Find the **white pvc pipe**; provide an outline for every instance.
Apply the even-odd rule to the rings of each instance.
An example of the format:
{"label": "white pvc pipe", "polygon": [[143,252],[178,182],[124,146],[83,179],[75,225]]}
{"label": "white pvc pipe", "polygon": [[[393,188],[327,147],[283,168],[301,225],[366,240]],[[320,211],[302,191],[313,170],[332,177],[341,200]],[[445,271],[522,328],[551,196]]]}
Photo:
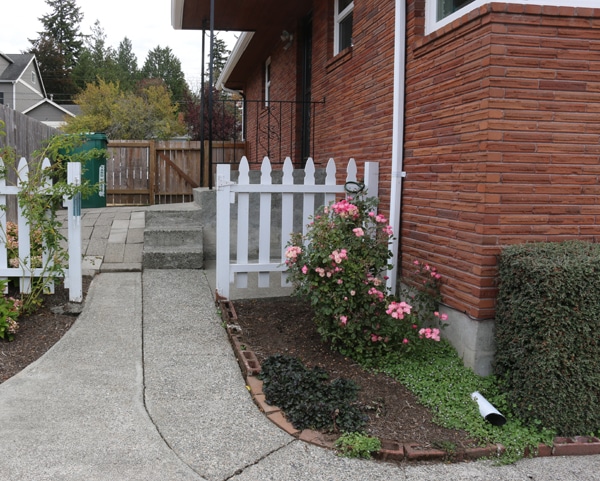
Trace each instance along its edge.
{"label": "white pvc pipe", "polygon": [[403,167],[404,121],[405,72],[406,38],[406,18],[405,1],[395,0],[395,37],[394,60],[393,124],[392,145],[392,164],[390,198],[390,224],[393,229],[395,239],[391,242],[390,249],[393,254],[392,260],[393,268],[388,271],[387,287],[394,293],[396,292],[398,265],[401,259],[399,255],[401,215],[402,180],[405,174]]}
{"label": "white pvc pipe", "polygon": [[472,399],[478,403],[480,413],[483,418],[495,426],[501,426],[505,424],[506,420],[504,416],[488,401],[477,391],[476,391],[471,394]]}

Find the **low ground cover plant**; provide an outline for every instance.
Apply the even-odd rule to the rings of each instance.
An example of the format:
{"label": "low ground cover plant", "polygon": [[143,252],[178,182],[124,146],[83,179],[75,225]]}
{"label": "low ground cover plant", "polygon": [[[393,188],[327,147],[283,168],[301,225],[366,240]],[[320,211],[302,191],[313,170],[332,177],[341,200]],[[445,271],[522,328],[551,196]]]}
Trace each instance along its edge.
{"label": "low ground cover plant", "polygon": [[331,432],[349,432],[358,431],[364,427],[367,417],[361,413],[357,403],[357,395],[359,387],[353,381],[340,378],[329,381],[327,373],[320,367],[307,368],[299,359],[290,356],[274,355],[266,359],[261,366],[261,378],[263,382],[263,392],[268,403],[275,405],[284,411],[288,420],[298,429],[318,429]]}
{"label": "low ground cover plant", "polygon": [[345,433],[336,440],[335,446],[339,454],[344,457],[370,459],[373,454],[381,450],[381,442],[378,438],[374,438],[361,432],[352,432],[350,433]]}

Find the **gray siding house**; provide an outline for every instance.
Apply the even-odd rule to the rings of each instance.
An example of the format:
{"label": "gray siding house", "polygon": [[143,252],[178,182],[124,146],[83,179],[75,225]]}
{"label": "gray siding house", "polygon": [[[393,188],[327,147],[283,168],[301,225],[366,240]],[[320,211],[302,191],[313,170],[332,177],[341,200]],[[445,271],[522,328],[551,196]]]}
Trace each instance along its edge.
{"label": "gray siding house", "polygon": [[58,127],[63,124],[65,116],[76,116],[73,112],[62,106],[55,103],[47,97],[36,58],[33,54],[5,54],[0,51],[0,103],[53,127]]}

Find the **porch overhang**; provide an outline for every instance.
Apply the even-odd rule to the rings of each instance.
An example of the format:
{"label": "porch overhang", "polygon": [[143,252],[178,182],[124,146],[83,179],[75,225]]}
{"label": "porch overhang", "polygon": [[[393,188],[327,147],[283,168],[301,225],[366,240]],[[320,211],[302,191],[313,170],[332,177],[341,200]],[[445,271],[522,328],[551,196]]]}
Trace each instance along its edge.
{"label": "porch overhang", "polygon": [[[231,68],[229,75],[224,84],[228,89],[243,90],[247,77],[255,66],[264,62],[264,54],[272,49],[273,45],[279,42],[283,30],[295,31],[298,21],[307,15],[312,9],[313,0],[296,0],[285,2],[278,0],[214,0],[214,31],[231,31],[250,32],[254,33],[244,50],[243,55],[238,58],[236,65]],[[209,30],[211,0],[171,0],[173,28],[187,30]]]}

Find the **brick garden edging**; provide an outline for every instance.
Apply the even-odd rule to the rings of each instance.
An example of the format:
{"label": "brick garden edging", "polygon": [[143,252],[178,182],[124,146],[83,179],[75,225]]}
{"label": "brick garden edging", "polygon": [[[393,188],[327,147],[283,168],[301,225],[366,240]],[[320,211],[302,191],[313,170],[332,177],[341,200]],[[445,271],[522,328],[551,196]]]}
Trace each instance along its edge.
{"label": "brick garden edging", "polygon": [[[232,301],[218,299],[217,304],[221,311],[222,320],[226,323],[226,330],[237,360],[246,382],[246,386],[258,408],[274,423],[289,434],[305,442],[328,449],[334,449],[334,439],[320,432],[308,429],[298,430],[286,419],[284,413],[276,406],[268,404],[262,391],[263,382],[256,377],[260,372],[260,364],[256,356],[244,340],[240,329],[237,325],[237,317]],[[501,444],[479,447],[453,452],[421,446],[417,443],[400,443],[390,440],[380,439],[382,449],[374,454],[374,458],[383,461],[429,461],[436,460],[440,461],[451,459],[457,461],[472,460],[500,455],[506,449]],[[535,457],[587,455],[600,454],[600,439],[590,436],[578,436],[574,437],[555,437],[552,447],[541,443],[538,447]]]}

